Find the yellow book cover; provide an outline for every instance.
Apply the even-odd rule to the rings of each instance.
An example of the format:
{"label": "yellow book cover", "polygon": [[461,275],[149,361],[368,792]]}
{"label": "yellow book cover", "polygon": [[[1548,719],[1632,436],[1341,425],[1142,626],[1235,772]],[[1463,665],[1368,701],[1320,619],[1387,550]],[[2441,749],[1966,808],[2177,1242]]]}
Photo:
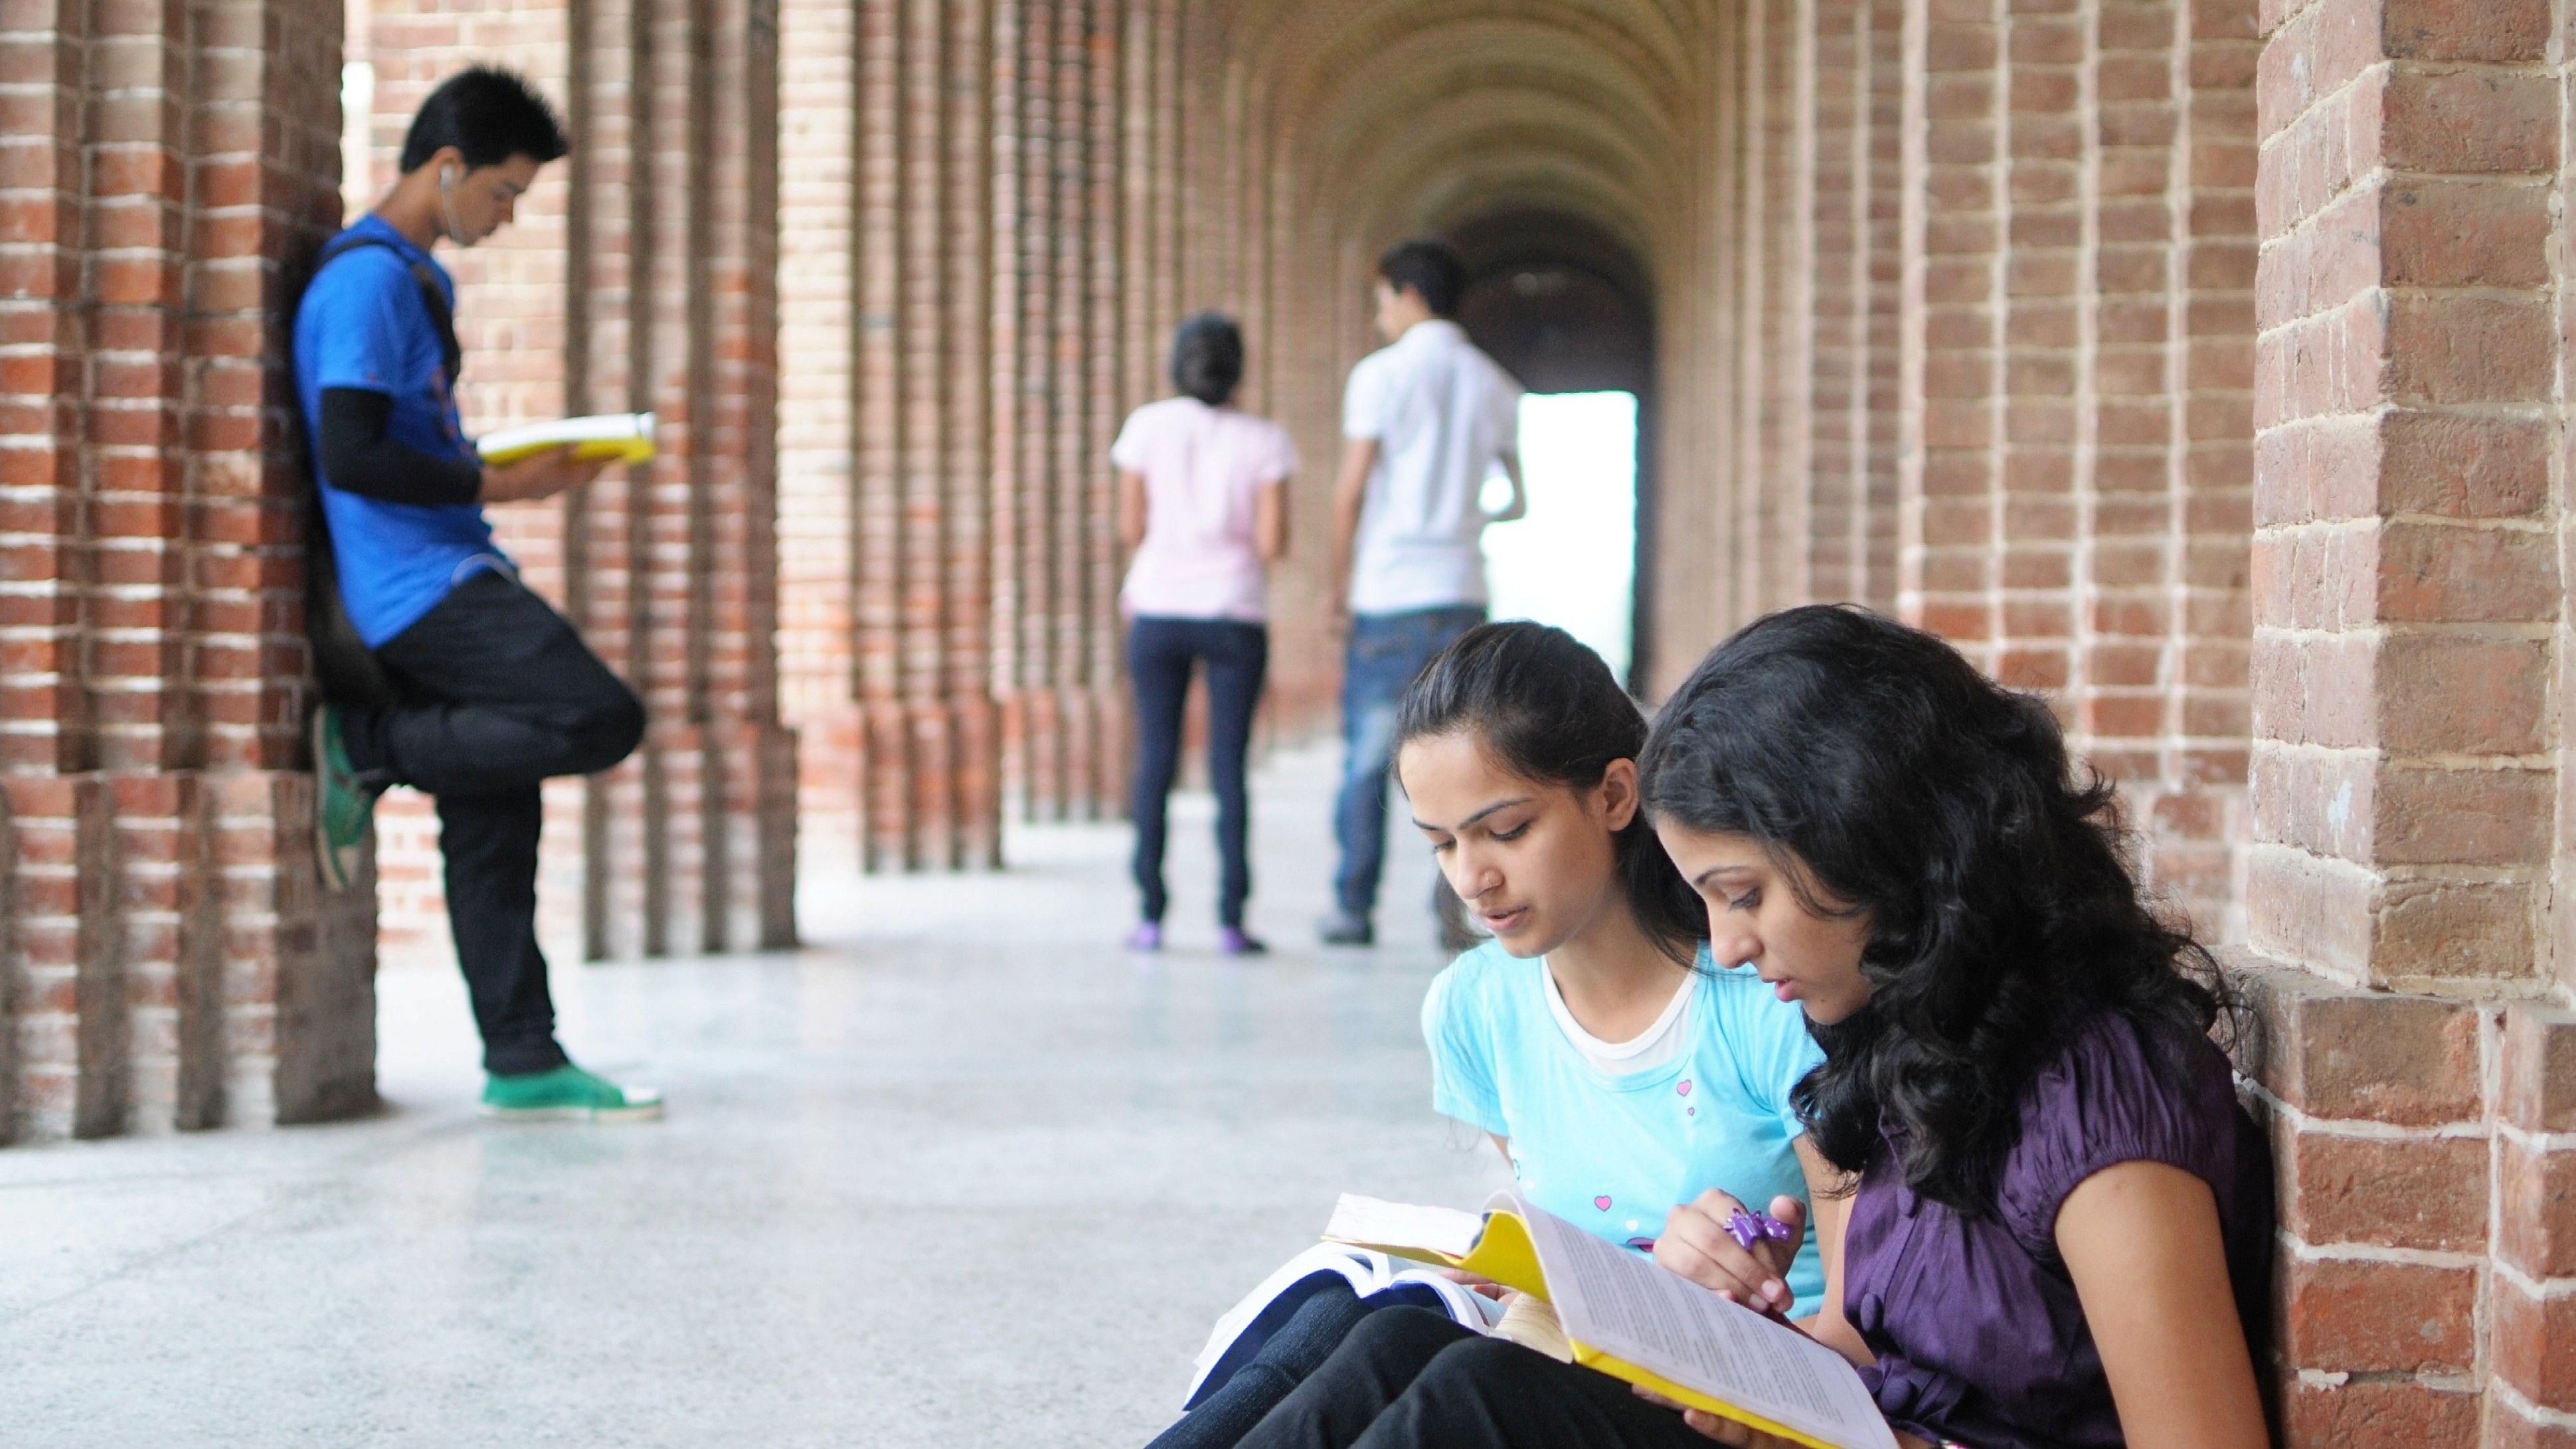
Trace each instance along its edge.
{"label": "yellow book cover", "polygon": [[651,412],[581,416],[499,430],[478,439],[477,450],[486,464],[507,464],[549,449],[572,445],[576,461],[612,460],[629,463],[646,461],[655,455],[656,417]]}
{"label": "yellow book cover", "polygon": [[1832,1349],[1536,1207],[1508,1189],[1493,1196],[1482,1216],[1344,1194],[1324,1238],[1459,1269],[1550,1302],[1576,1361],[1674,1400],[1817,1449],[1894,1449],[1894,1436],[1854,1368]]}

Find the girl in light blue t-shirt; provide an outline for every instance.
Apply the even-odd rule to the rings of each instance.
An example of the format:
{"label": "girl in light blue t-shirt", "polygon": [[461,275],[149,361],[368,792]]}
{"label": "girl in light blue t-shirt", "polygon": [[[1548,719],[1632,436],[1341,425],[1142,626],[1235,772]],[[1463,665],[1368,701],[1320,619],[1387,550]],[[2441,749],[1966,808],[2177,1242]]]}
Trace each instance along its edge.
{"label": "girl in light blue t-shirt", "polygon": [[[1717,970],[1707,957],[1705,911],[1640,814],[1635,762],[1647,725],[1600,658],[1560,629],[1512,622],[1470,629],[1425,667],[1398,706],[1395,775],[1450,884],[1496,939],[1461,956],[1436,978],[1423,1007],[1436,1110],[1491,1134],[1532,1201],[1618,1244],[1650,1248],[1671,1208],[1718,1189],[1747,1204],[1813,1196],[1790,1089],[1822,1059],[1797,1006],[1778,1000],[1751,970]],[[1173,1426],[1148,1449],[1223,1449],[1271,1415],[1300,1413],[1293,1389],[1371,1308],[1346,1290],[1316,1294],[1262,1350],[1256,1372],[1242,1372]],[[1824,1278],[1811,1228],[1784,1280],[1764,1287],[1800,1317],[1817,1311]]]}
{"label": "girl in light blue t-shirt", "polygon": [[[1650,1250],[1669,1209],[1717,1188],[1748,1204],[1809,1195],[1791,1090],[1822,1058],[1796,1006],[1780,1001],[1753,971],[1717,969],[1707,955],[1705,909],[1671,864],[1639,810],[1635,761],[1646,724],[1597,656],[1559,630],[1518,622],[1484,626],[1465,635],[1417,678],[1398,711],[1396,770],[1413,814],[1454,890],[1496,939],[1461,956],[1434,981],[1422,1011],[1437,1110],[1492,1134],[1532,1202],[1613,1242]],[[1811,1229],[1784,1281],[1798,1315],[1815,1311],[1824,1280]]]}

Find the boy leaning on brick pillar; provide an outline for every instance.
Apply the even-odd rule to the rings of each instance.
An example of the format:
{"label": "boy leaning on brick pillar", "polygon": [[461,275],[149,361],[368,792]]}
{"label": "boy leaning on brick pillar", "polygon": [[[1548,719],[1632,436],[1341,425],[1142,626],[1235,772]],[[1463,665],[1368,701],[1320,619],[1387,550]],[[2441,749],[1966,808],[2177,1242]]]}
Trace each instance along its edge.
{"label": "boy leaning on brick pillar", "polygon": [[570,146],[553,109],[516,74],[477,66],[444,81],[421,106],[404,141],[398,180],[376,207],[330,242],[294,319],[296,381],[325,523],[309,541],[317,570],[314,641],[327,697],[310,722],[317,790],[317,852],[327,886],[345,890],[356,872],[378,794],[399,783],[436,796],[451,930],[484,1046],[484,1112],[498,1117],[597,1120],[659,1116],[659,1093],[611,1083],[572,1064],[555,1038],[546,964],[534,934],[543,780],[608,769],[634,751],[646,728],[642,703],[582,641],[571,624],[519,582],[515,566],[494,542],[482,505],[549,498],[593,481],[605,464],[573,462],[568,449],[487,467],[464,434],[453,391],[460,360],[452,319],[454,282],[430,254],[438,240],[469,247],[512,219],[516,200]]}

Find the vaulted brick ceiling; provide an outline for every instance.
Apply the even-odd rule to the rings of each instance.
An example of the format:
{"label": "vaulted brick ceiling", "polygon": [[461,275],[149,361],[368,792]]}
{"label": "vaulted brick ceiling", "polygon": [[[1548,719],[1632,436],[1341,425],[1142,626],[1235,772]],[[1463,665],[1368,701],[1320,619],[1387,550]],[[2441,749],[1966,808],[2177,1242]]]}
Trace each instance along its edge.
{"label": "vaulted brick ceiling", "polygon": [[1431,4],[1402,0],[1221,0],[1208,7],[1227,60],[1226,89],[1252,141],[1285,169],[1293,214],[1328,229],[1336,241],[1364,247],[1404,232],[1451,229],[1486,212],[1564,213],[1590,224],[1652,265],[1679,242],[1691,173],[1693,117],[1704,114],[1713,49],[1708,6],[1635,0],[1444,0]]}

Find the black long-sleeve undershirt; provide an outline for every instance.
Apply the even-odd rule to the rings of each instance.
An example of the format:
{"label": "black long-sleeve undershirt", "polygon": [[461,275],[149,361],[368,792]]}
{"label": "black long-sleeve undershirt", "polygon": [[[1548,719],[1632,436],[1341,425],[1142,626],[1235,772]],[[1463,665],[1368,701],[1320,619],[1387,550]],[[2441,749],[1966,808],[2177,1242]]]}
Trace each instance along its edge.
{"label": "black long-sleeve undershirt", "polygon": [[470,504],[478,500],[483,482],[480,461],[463,458],[439,458],[392,439],[387,431],[394,400],[389,394],[361,388],[324,388],[320,400],[320,455],[324,473],[334,488],[382,501],[427,506]]}

